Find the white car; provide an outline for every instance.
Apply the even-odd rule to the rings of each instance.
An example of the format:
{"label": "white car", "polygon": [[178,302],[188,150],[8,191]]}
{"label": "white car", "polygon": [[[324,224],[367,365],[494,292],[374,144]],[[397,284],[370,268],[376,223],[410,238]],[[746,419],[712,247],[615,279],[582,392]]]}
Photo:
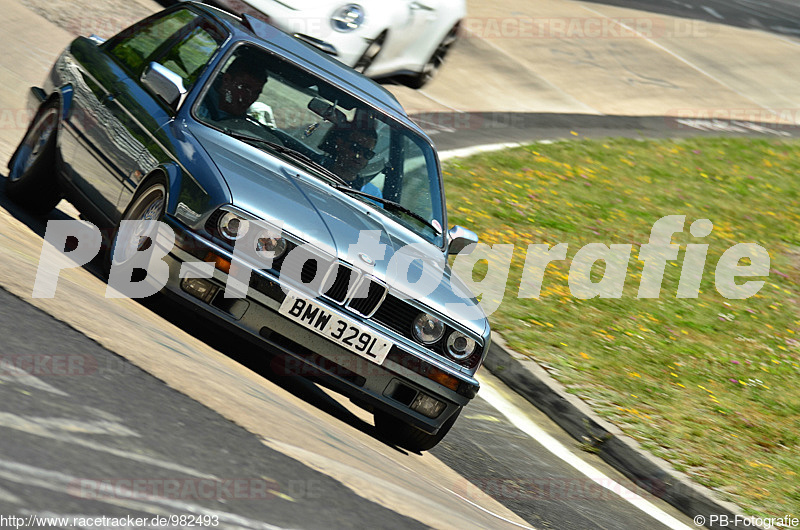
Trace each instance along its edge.
{"label": "white car", "polygon": [[441,65],[448,50],[457,38],[460,22],[466,14],[466,0],[360,0],[356,3],[348,3],[338,0],[243,0],[247,4],[267,17],[272,25],[324,51],[345,64],[373,78],[400,76],[406,84],[415,88],[421,87],[431,79]]}

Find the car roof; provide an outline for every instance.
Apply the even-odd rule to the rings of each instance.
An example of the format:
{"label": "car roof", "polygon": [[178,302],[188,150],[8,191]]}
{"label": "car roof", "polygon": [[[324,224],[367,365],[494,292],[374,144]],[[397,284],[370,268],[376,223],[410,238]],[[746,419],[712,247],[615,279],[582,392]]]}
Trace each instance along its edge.
{"label": "car roof", "polygon": [[282,54],[302,67],[323,78],[333,81],[377,109],[393,117],[427,138],[423,131],[407,116],[406,112],[393,94],[375,82],[333,59],[314,47],[299,40],[271,25],[247,14],[242,15],[234,14],[219,8],[196,2],[185,2],[191,4],[213,17],[230,30],[234,41],[243,40],[255,41],[269,49],[279,49]]}

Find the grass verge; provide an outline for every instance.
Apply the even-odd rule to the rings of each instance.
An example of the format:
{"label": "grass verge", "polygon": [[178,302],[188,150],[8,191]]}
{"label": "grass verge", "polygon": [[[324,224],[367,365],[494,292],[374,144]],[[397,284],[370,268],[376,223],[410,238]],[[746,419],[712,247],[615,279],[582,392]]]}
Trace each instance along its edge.
{"label": "grass verge", "polygon": [[[621,139],[540,144],[450,161],[444,166],[450,223],[472,227],[486,245],[514,244],[514,252],[503,301],[491,316],[493,326],[515,350],[534,358],[569,389],[653,453],[754,515],[800,514],[800,184],[800,142],[707,138],[679,141],[645,141]],[[621,297],[579,299],[569,286],[570,265],[579,249],[590,243],[632,245]],[[757,243],[770,253],[770,274],[736,281],[765,281],[758,293],[745,299],[728,299],[716,289],[716,264],[725,251],[739,243]],[[686,215],[684,231],[673,236],[672,243],[681,245],[678,258],[667,262],[659,298],[637,298],[645,262],[639,260],[640,245],[648,242],[654,222],[667,215]],[[538,298],[518,297],[528,244],[568,244],[567,258],[547,265]],[[688,244],[709,245],[697,298],[676,297]],[[692,222],[708,218],[714,229],[704,238],[689,233]],[[475,282],[500,270],[482,261],[472,274]],[[612,266],[599,260],[591,270],[591,280],[597,283]],[[701,271],[689,265],[685,274]]]}

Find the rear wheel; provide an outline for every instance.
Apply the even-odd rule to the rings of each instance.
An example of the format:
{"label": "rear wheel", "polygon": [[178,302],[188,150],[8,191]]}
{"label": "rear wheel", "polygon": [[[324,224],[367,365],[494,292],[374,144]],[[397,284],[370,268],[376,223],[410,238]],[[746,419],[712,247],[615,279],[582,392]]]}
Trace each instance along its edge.
{"label": "rear wheel", "polygon": [[56,137],[58,122],[59,106],[57,101],[51,101],[41,108],[28,129],[9,166],[10,171],[6,185],[6,195],[14,202],[36,214],[45,214],[52,210],[61,199],[61,193],[58,187],[55,173]]}
{"label": "rear wheel", "polygon": [[409,78],[407,83],[410,88],[421,88],[431,81],[441,66],[448,52],[457,39],[459,28],[459,23],[456,23],[444,37],[420,72]]}
{"label": "rear wheel", "polygon": [[462,409],[458,409],[442,426],[436,434],[429,434],[383,411],[376,410],[374,415],[375,427],[380,437],[388,442],[415,452],[428,451],[440,442],[453,426]]}

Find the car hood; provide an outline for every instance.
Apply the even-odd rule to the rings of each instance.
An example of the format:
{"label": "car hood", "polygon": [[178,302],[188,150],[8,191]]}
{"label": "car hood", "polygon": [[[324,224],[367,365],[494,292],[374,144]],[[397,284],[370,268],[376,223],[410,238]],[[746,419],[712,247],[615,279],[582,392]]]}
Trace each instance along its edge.
{"label": "car hood", "polygon": [[[475,314],[452,311],[454,307],[472,306],[476,303],[469,289],[452,273],[443,251],[381,213],[379,209],[336,190],[324,181],[295,166],[259,149],[209,128],[199,125],[190,128],[214,162],[230,190],[233,205],[267,221],[282,222],[283,231],[342,261],[364,268],[364,263],[357,257],[359,252],[366,252],[375,262],[372,274],[390,285],[395,293],[405,298],[416,300],[436,311],[447,314],[480,335],[484,334],[485,324],[482,312]],[[363,231],[375,231],[384,247],[384,255],[380,256],[358,244]],[[392,257],[400,251],[413,259],[396,259],[395,263],[409,263],[406,281],[391,268]],[[358,246],[358,252],[350,252],[350,246]],[[433,291],[422,286],[435,286]]]}

